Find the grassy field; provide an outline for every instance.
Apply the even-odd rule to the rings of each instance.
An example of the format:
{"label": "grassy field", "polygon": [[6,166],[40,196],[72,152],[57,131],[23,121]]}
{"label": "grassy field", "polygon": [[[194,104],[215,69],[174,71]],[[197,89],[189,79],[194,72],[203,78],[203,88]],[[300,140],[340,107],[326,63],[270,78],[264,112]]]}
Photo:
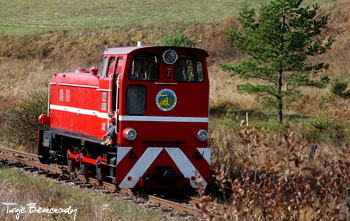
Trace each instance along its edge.
{"label": "grassy field", "polygon": [[[152,0],[148,1],[134,0],[123,1],[117,0],[106,0],[102,1],[88,0],[56,0],[52,1],[40,0],[15,0],[11,1],[5,0],[0,0],[0,34],[20,34],[53,30],[68,30],[80,28],[91,28],[111,26],[120,26],[138,24],[156,24],[169,22],[204,21],[219,19],[237,14],[245,0],[212,0],[208,1],[200,0],[183,0],[174,2],[169,0]],[[256,7],[267,0],[253,0],[247,2]],[[322,0],[317,2],[322,5],[336,2],[336,0]],[[306,3],[313,3],[313,1],[307,0]]]}
{"label": "grassy field", "polygon": [[136,24],[154,24],[167,22],[198,21],[218,19],[229,15],[237,11],[238,7],[236,7],[244,1],[219,0],[207,1],[191,0],[187,1],[178,1],[162,0],[142,1],[138,0],[124,1],[108,0],[102,1],[84,0],[80,1],[76,0],[68,1],[63,0],[49,1],[42,0],[36,1],[23,1],[19,0],[11,1],[1,0],[0,19],[1,33],[24,33],[41,31],[62,29],[66,30],[84,27],[87,28],[93,28],[97,27]]}

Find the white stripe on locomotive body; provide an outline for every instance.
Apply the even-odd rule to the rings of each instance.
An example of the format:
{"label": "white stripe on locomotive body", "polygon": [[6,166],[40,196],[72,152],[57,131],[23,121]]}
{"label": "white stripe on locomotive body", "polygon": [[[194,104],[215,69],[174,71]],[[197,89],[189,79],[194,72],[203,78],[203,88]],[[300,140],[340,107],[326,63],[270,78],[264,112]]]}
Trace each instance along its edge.
{"label": "white stripe on locomotive body", "polygon": [[211,161],[210,148],[199,148],[198,146],[197,150],[198,150],[201,155],[202,153],[202,155],[206,161],[207,161],[209,165],[211,165]]}
{"label": "white stripe on locomotive body", "polygon": [[190,178],[193,176],[200,179],[202,183],[202,184],[205,188],[207,184],[203,177],[202,177],[198,171],[191,162],[186,156],[180,148],[165,148],[168,153],[185,178],[189,178],[190,180],[191,185],[194,189],[198,187],[196,183]]}
{"label": "white stripe on locomotive body", "polygon": [[[179,117],[157,116],[131,116],[119,115],[119,120],[122,121],[127,121],[156,122],[176,122],[195,123],[208,123],[209,119],[208,117]],[[67,106],[55,105],[51,104],[49,109],[54,110],[65,111],[73,113],[89,115],[104,119],[108,119],[108,117],[107,113],[103,113],[96,110],[90,110],[72,107]]]}
{"label": "white stripe on locomotive body", "polygon": [[[139,180],[139,178],[143,176],[144,174],[154,161],[160,153],[161,152],[163,148],[157,147],[149,147],[143,154],[124,178],[122,182],[120,183],[119,187],[122,188],[133,188]],[[130,180],[128,180],[128,176],[129,177],[133,178]]]}
{"label": "white stripe on locomotive body", "polygon": [[51,103],[50,108],[52,110],[66,111],[69,112],[79,114],[89,115],[93,116],[97,116],[99,118],[108,119],[108,117],[107,113],[100,113],[99,111],[83,109],[79,108],[71,107],[67,106],[53,105]]}
{"label": "white stripe on locomotive body", "polygon": [[141,121],[160,122],[183,122],[190,123],[188,122],[204,123],[208,123],[208,120],[210,120],[206,117],[172,117],[164,116],[166,117],[160,116],[124,116],[122,115],[118,118],[122,121]]}
{"label": "white stripe on locomotive body", "polygon": [[84,88],[90,88],[97,89],[100,87],[96,86],[82,85],[73,84],[63,83],[58,83],[58,85],[63,86],[79,87]]}
{"label": "white stripe on locomotive body", "polygon": [[117,150],[117,166],[121,161],[132,148],[133,147],[118,147]]}

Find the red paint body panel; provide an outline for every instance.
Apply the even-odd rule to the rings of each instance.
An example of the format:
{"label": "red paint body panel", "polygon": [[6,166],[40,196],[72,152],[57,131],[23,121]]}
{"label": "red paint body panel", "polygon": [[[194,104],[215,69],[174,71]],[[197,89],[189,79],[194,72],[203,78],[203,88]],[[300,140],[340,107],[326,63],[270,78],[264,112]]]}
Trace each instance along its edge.
{"label": "red paint body panel", "polygon": [[[100,88],[101,83],[98,76],[92,75],[88,73],[69,73],[65,74],[57,74],[53,76],[51,84],[51,94],[50,98],[51,102],[50,105],[64,106],[65,109],[56,110],[50,107],[50,127],[79,134],[95,137],[100,137],[106,132],[102,130],[102,123],[108,124],[107,118],[100,118],[98,114],[105,114],[106,116],[108,106],[105,110],[102,110],[102,92],[107,93],[107,98],[109,88]],[[109,79],[103,80],[104,85],[109,83]],[[88,110],[92,113],[85,114],[84,110]],[[69,108],[74,108],[70,112]],[[81,111],[76,111],[78,109]],[[95,116],[93,113],[95,111]]]}

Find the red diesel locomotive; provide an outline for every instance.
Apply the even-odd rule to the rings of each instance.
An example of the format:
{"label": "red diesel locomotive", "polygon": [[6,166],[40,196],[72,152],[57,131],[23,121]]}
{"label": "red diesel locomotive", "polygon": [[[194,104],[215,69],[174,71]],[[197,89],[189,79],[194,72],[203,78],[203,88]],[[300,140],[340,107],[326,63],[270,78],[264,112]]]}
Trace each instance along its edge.
{"label": "red diesel locomotive", "polygon": [[[69,170],[76,171],[86,176],[94,176],[101,181],[105,180],[114,183],[120,188],[197,188],[196,180],[200,180],[205,187],[210,177],[210,151],[207,140],[208,134],[209,80],[206,62],[207,52],[200,49],[180,47],[143,46],[142,41],[139,47],[130,47],[106,48],[103,55],[102,67],[99,74],[96,67],[92,67],[89,72],[79,68],[75,73],[63,73],[54,75],[49,85],[49,97],[48,114],[39,116],[39,121],[43,124],[49,124],[49,130],[39,130],[38,137],[38,157],[42,163],[49,163],[68,164]],[[113,110],[115,114],[114,127],[115,139],[105,143],[105,135],[112,120],[107,116]]]}

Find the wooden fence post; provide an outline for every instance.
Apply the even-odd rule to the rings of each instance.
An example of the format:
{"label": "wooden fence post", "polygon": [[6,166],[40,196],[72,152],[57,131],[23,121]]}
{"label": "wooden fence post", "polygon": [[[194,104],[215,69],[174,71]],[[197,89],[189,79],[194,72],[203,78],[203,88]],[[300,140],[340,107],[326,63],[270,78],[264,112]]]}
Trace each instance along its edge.
{"label": "wooden fence post", "polygon": [[309,168],[313,166],[312,165],[314,158],[317,147],[317,144],[313,144],[310,151],[308,165]]}

